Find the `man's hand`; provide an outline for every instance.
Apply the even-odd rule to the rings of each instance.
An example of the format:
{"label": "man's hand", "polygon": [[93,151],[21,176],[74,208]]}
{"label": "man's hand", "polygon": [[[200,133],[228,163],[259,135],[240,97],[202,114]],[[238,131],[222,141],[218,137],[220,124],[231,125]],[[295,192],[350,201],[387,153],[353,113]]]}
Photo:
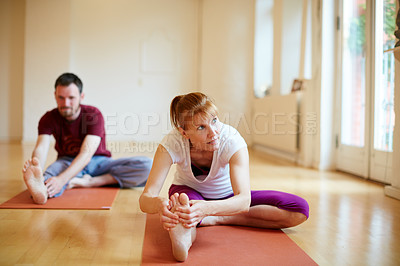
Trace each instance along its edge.
{"label": "man's hand", "polygon": [[63,187],[66,183],[59,177],[57,175],[46,180],[45,183],[47,189],[48,195],[51,199],[53,197],[61,191]]}
{"label": "man's hand", "polygon": [[101,137],[93,135],[87,135],[84,140],[82,144],[81,149],[78,155],[74,159],[68,167],[62,172],[57,175],[59,176],[54,176],[50,178],[45,181],[49,197],[53,197],[60,192],[61,192],[62,188],[67,182],[73,178],[89,163],[98,147],[101,141]]}

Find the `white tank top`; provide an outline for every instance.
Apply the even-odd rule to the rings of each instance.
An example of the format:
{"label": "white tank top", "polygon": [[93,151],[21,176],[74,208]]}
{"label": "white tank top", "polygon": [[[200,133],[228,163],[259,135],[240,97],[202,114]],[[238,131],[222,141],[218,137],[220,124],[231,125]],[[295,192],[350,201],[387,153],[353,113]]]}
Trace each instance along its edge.
{"label": "white tank top", "polygon": [[201,193],[206,199],[217,199],[225,197],[233,193],[233,192],[230,180],[229,167],[229,161],[233,155],[240,149],[248,146],[238,131],[234,128],[226,124],[222,124],[220,135],[220,145],[218,150],[214,151],[213,158],[209,174],[202,180],[200,180],[194,176],[191,167],[190,148],[188,140],[182,136],[178,130],[174,129],[167,135],[163,139],[160,144],[168,151],[174,164],[177,164],[177,170],[174,176],[173,184],[178,185],[185,185],[190,187]]}

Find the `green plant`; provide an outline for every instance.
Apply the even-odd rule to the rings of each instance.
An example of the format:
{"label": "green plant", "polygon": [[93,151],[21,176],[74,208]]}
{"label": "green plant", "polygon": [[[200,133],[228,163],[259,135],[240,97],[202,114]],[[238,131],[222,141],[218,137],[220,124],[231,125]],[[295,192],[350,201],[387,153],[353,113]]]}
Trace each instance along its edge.
{"label": "green plant", "polygon": [[[360,4],[358,7],[358,14],[361,14],[357,17],[353,17],[350,23],[349,31],[348,45],[351,52],[355,54],[361,55],[365,50],[366,41],[365,36],[366,14],[366,4]],[[396,4],[394,0],[384,0],[384,14],[383,29],[385,37],[384,41],[388,42],[388,46],[393,46],[396,39],[394,33],[396,29]]]}

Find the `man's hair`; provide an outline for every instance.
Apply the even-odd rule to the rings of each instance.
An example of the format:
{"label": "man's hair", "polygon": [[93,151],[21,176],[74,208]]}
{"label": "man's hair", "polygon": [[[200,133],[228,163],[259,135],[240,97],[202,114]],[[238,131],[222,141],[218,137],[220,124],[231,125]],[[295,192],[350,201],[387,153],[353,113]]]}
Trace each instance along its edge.
{"label": "man's hair", "polygon": [[55,88],[56,90],[57,86],[68,86],[73,83],[78,87],[80,93],[82,93],[83,85],[83,84],[79,77],[72,73],[64,73],[58,77],[55,83]]}

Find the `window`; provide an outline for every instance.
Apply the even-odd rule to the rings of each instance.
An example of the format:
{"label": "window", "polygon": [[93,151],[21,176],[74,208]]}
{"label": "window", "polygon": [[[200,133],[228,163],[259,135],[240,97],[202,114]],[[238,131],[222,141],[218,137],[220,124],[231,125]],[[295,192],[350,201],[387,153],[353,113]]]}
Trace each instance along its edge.
{"label": "window", "polygon": [[395,0],[385,0],[383,1],[377,1],[376,5],[375,32],[375,86],[374,119],[375,123],[374,128],[374,149],[385,151],[393,151],[393,146],[394,112],[394,54],[386,52],[395,46],[396,38],[395,40],[394,32],[396,29],[396,5]]}
{"label": "window", "polygon": [[342,97],[341,101],[342,113],[341,138],[342,144],[360,147],[364,147],[365,129],[365,73],[366,59],[365,55],[366,51],[365,36],[366,6],[366,0],[355,0],[353,1],[343,1],[343,13],[342,18],[343,22],[342,45]]}
{"label": "window", "polygon": [[273,66],[273,17],[273,12],[274,0],[256,0],[255,17],[255,39],[254,54],[255,52],[254,61],[254,91],[256,97],[262,97],[268,94],[272,86]]}
{"label": "window", "polygon": [[291,92],[293,81],[297,79],[311,78],[311,5],[310,0],[283,0],[279,1],[269,0],[256,0],[255,5],[255,35],[254,58],[254,91],[256,97],[262,97],[269,94],[287,94]]}

